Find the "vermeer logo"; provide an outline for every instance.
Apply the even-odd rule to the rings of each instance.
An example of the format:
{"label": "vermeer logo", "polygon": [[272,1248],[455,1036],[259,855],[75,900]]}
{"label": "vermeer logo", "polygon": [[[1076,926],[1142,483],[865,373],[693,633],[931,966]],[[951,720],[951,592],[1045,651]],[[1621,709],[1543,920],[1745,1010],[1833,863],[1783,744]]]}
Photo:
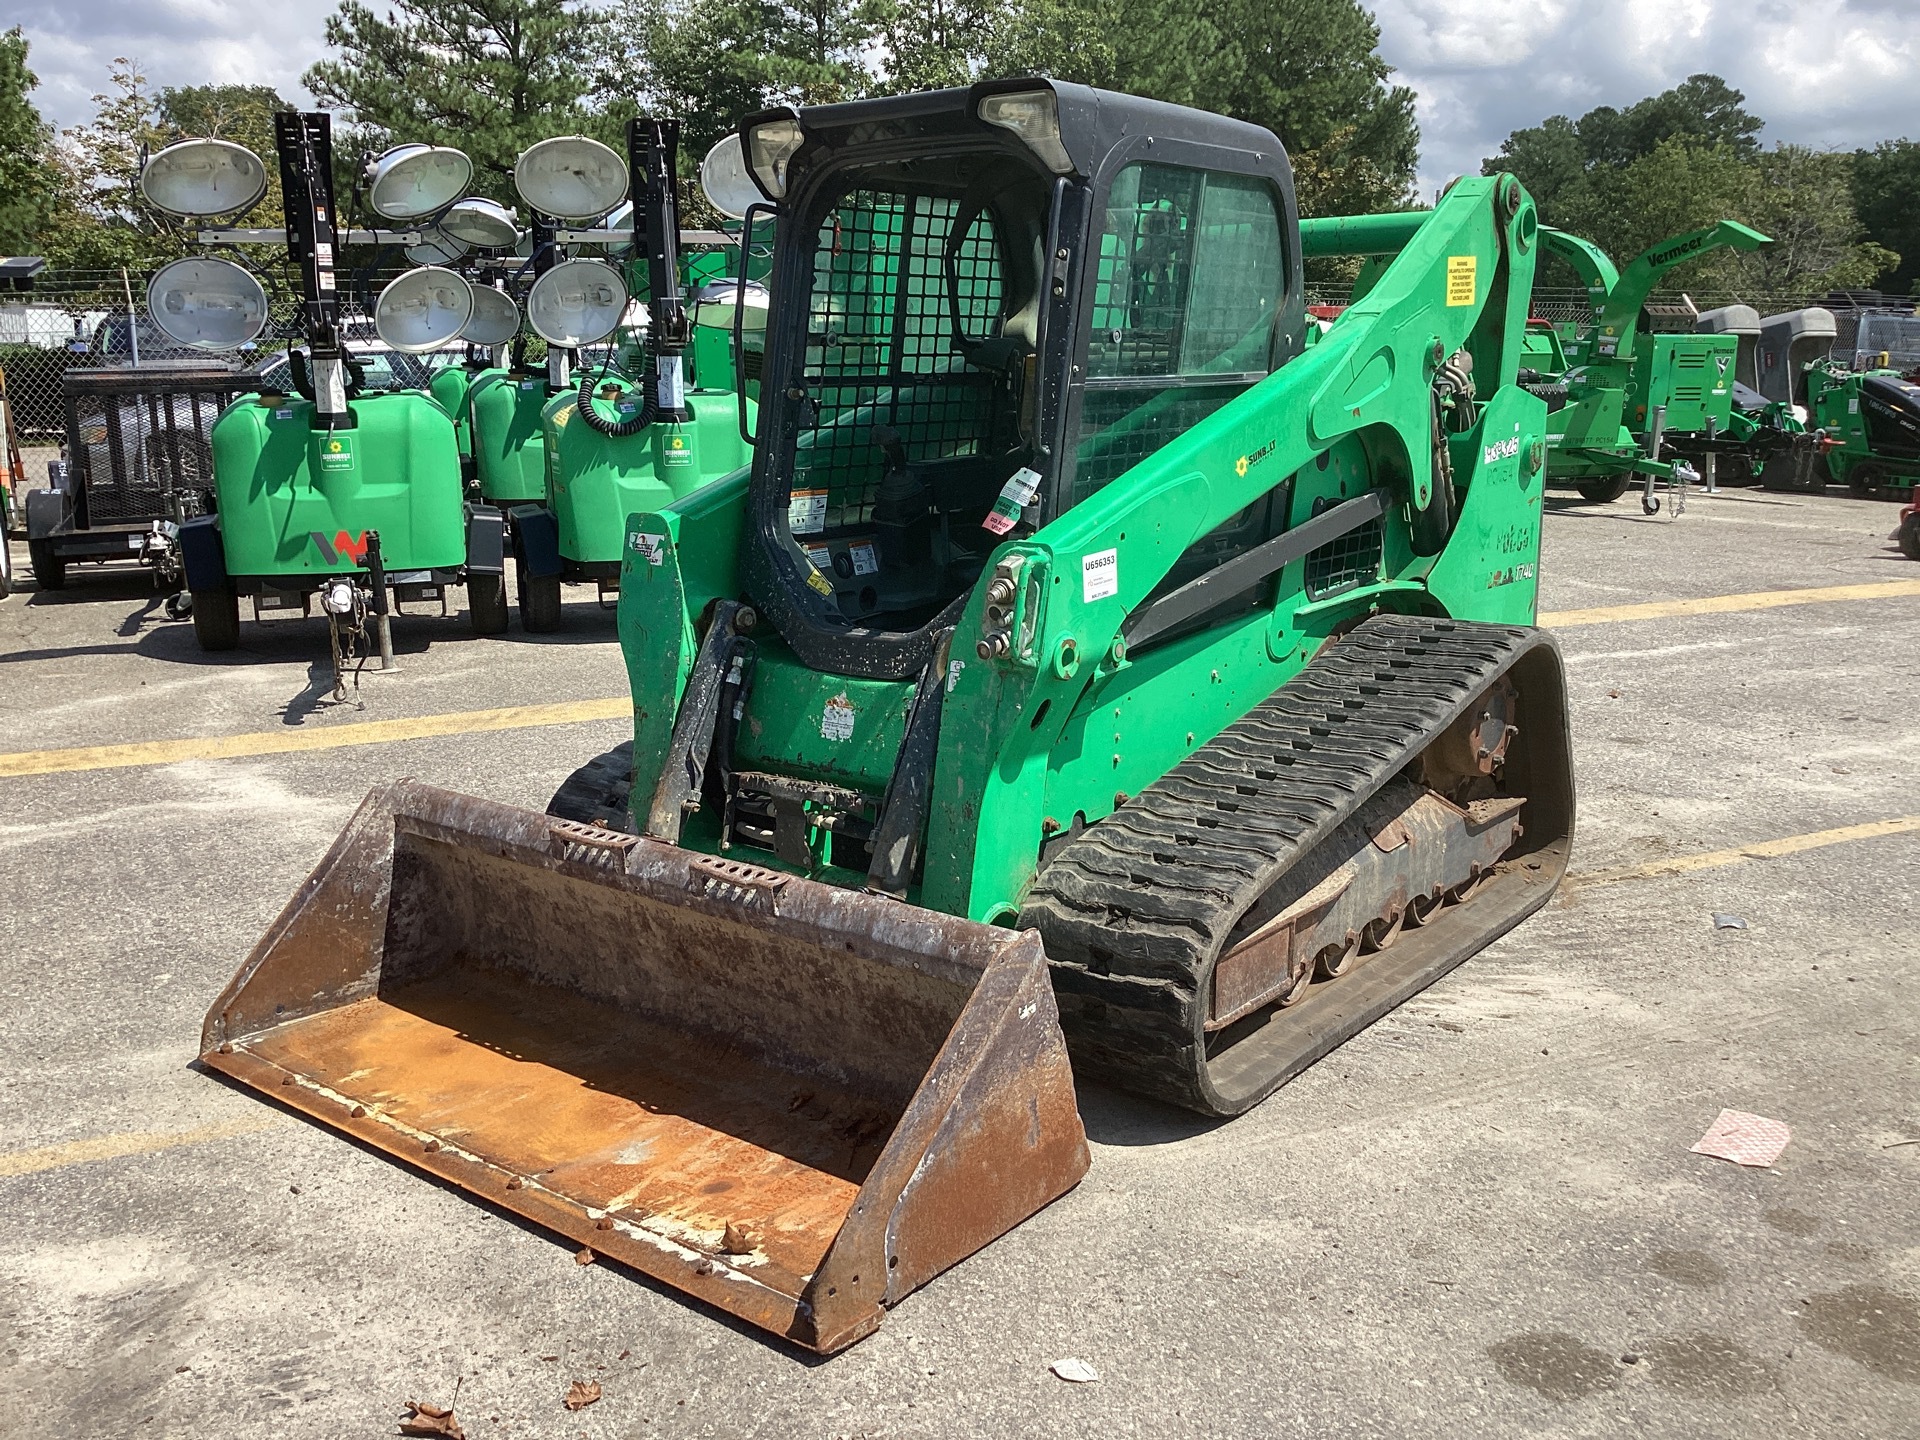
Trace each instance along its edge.
{"label": "vermeer logo", "polygon": [[321,532],[310,532],[311,537],[326,563],[331,565],[345,559],[357,562],[363,558],[368,548],[367,532],[363,531],[356,537],[342,529],[331,541]]}
{"label": "vermeer logo", "polygon": [[1697,236],[1661,251],[1650,253],[1648,257],[1649,264],[1655,267],[1665,266],[1675,260],[1699,250],[1704,243],[1706,236]]}

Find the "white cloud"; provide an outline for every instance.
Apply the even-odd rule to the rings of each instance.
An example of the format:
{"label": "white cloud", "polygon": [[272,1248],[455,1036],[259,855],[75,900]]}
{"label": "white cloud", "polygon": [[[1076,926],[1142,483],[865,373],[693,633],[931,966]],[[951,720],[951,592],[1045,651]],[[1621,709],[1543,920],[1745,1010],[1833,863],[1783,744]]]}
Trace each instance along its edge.
{"label": "white cloud", "polygon": [[99,0],[51,0],[24,14],[7,15],[0,6],[0,28],[19,22],[30,43],[29,64],[41,82],[33,97],[45,117],[62,128],[88,122],[95,111],[91,96],[106,89],[114,57],[135,59],[153,87],[218,83],[270,84],[291,101],[308,101],[298,76],[323,53],[324,20],[337,8],[333,0]]}
{"label": "white cloud", "polygon": [[1421,187],[1428,194],[1455,174],[1474,173],[1510,131],[1559,112],[1575,117],[1596,105],[1624,106],[1700,72],[1716,73],[1745,95],[1747,108],[1768,122],[1762,139],[1846,149],[1904,135],[1920,138],[1920,29],[1914,0],[1469,0],[1375,0],[1384,56],[1417,93],[1422,137]]}
{"label": "white cloud", "polygon": [[[1429,193],[1453,174],[1475,172],[1508,132],[1554,113],[1579,114],[1599,103],[1623,106],[1704,70],[1746,93],[1748,108],[1769,121],[1764,139],[1848,148],[1906,134],[1920,138],[1920,5],[1914,0],[1373,0],[1382,32],[1382,53],[1416,91],[1422,136],[1421,185]],[[295,101],[308,99],[297,78],[323,51],[322,32],[335,0],[54,0],[27,13],[10,1],[14,14],[0,13],[0,26],[21,22],[31,42],[31,63],[43,82],[35,98],[44,113],[62,127],[85,122],[115,56],[136,57],[155,86],[221,82],[267,83]]]}

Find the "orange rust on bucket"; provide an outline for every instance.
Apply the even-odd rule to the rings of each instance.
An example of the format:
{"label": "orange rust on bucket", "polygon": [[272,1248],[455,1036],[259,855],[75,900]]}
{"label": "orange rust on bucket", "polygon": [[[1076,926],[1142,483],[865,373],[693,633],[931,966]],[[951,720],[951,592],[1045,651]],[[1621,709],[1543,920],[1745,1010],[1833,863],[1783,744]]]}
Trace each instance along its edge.
{"label": "orange rust on bucket", "polygon": [[890,1304],[1072,1187],[1087,1168],[1087,1152],[1039,939],[793,878],[768,887],[716,876],[692,854],[650,841],[608,848],[552,834],[547,817],[402,781],[373,794],[213,1007],[202,1040],[206,1063],[396,1157],[794,1341],[827,1353],[870,1333]]}

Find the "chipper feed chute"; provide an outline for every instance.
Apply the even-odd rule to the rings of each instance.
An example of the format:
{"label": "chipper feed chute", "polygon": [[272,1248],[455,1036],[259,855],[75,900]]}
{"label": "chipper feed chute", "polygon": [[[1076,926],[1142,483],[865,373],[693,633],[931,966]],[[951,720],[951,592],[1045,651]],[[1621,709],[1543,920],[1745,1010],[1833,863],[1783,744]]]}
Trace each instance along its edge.
{"label": "chipper feed chute", "polygon": [[1089,1161],[1040,938],[405,781],[374,792],[211,1009],[203,1033],[204,1062],[328,1125],[799,1344],[829,1353],[872,1331],[889,1305],[1073,1187]]}

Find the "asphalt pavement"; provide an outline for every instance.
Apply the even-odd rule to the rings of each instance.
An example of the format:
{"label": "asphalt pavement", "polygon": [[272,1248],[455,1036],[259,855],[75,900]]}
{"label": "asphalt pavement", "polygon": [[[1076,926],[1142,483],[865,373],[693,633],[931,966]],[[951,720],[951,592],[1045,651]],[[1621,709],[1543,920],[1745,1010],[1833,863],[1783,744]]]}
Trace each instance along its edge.
{"label": "asphalt pavement", "polygon": [[[0,1436],[390,1436],[407,1399],[454,1405],[467,1436],[819,1437],[1306,1435],[1913,1435],[1920,1432],[1920,884],[1920,584],[1889,541],[1891,504],[1734,491],[1649,520],[1636,503],[1555,507],[1547,522],[1542,610],[1563,614],[1580,789],[1574,875],[1547,909],[1245,1116],[1224,1125],[1083,1086],[1093,1169],[1078,1189],[897,1306],[877,1334],[830,1361],[804,1354],[468,1199],[193,1066],[205,1009],[370,788],[398,775],[538,808],[574,766],[626,735],[618,718],[401,734],[378,743],[137,764],[110,749],[619,698],[626,688],[611,612],[573,588],[559,634],[474,640],[460,612],[397,621],[400,668],[333,701],[320,621],[248,624],[238,653],[206,657],[136,573],[80,570],[62,593],[21,591],[0,611]],[[1784,1121],[1792,1138],[1773,1166],[1745,1168],[1690,1151],[1724,1107]],[[77,748],[86,767],[6,775],[7,756]],[[1836,588],[1816,603],[1689,606],[1708,597]],[[574,1413],[561,1404],[572,1381],[597,1381],[602,1399]],[[1069,1384],[1048,1368],[1071,1356],[1099,1379]]]}

